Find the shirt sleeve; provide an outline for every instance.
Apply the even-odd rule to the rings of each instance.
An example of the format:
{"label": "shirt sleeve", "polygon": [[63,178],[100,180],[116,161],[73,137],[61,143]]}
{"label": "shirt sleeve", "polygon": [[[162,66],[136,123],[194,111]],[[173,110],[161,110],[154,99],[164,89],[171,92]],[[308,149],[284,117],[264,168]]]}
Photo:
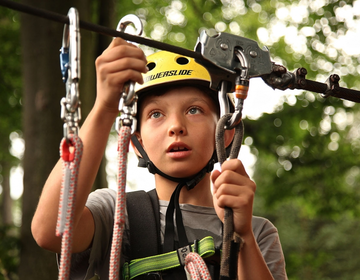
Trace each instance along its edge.
{"label": "shirt sleeve", "polygon": [[282,249],[278,232],[275,226],[268,220],[264,218],[253,216],[253,231],[259,247],[266,262],[275,280],[288,280],[285,267],[285,260]]}
{"label": "shirt sleeve", "polygon": [[71,265],[71,280],[86,280],[92,278],[95,274],[100,276],[101,279],[105,279],[108,277],[109,269],[109,263],[111,247],[115,205],[116,201],[116,191],[105,188],[103,189],[98,189],[90,194],[86,203],[86,207],[90,210],[94,219],[95,229],[94,235],[91,247],[85,251],[80,253],[72,254]]}

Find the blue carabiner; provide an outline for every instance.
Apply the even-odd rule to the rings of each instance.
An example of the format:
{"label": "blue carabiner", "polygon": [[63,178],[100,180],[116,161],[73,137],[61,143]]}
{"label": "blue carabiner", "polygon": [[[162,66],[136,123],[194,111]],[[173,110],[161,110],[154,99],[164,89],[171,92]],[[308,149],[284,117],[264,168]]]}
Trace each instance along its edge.
{"label": "blue carabiner", "polygon": [[72,7],[68,12],[69,24],[65,24],[63,33],[62,46],[60,50],[60,67],[64,82],[67,82],[69,75],[71,80],[76,80],[80,79],[80,37],[79,18],[78,11]]}
{"label": "blue carabiner", "polygon": [[65,84],[66,90],[66,96],[61,101],[61,117],[64,121],[64,136],[67,140],[71,134],[78,134],[78,124],[81,120],[79,92],[80,68],[80,37],[79,16],[76,8],[70,8],[68,13],[69,23],[65,24],[63,33],[62,44],[60,51],[60,66],[62,75],[62,79]]}

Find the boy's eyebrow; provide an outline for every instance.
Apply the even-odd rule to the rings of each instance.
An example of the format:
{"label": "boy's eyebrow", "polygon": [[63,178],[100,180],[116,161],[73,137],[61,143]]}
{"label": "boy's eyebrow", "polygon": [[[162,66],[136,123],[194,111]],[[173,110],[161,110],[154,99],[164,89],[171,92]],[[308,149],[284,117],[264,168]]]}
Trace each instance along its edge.
{"label": "boy's eyebrow", "polygon": [[207,99],[202,97],[193,97],[188,101],[193,102],[198,101],[202,101],[207,103]]}
{"label": "boy's eyebrow", "polygon": [[206,104],[211,107],[212,103],[212,101],[210,99],[202,97],[194,97],[190,99],[189,102],[195,102],[197,101],[202,102]]}
{"label": "boy's eyebrow", "polygon": [[[179,102],[184,103],[189,103],[200,102],[204,103],[208,106],[211,107],[212,105],[212,100],[209,99],[211,98],[206,98],[202,96],[194,96],[196,97],[191,97],[184,100],[179,100]],[[145,102],[143,104],[143,108],[144,108],[150,105],[160,105],[163,100],[161,96],[155,96],[151,98],[150,98]]]}
{"label": "boy's eyebrow", "polygon": [[143,101],[143,107],[145,107],[151,104],[158,104],[159,102],[160,101],[156,98],[151,98],[147,99],[144,103]]}

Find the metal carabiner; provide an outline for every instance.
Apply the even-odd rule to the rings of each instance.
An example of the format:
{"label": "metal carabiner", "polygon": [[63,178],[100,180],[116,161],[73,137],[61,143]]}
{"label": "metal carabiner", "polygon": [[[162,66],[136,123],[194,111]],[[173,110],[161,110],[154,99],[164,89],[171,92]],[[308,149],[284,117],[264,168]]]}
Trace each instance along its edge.
{"label": "metal carabiner", "polygon": [[[135,34],[139,36],[142,34],[143,30],[143,26],[141,21],[140,18],[133,14],[129,14],[125,16],[119,21],[119,22],[116,29],[118,31],[125,32],[125,31],[128,26],[128,25],[133,24],[135,28],[136,29]],[[123,105],[128,106],[132,105],[133,100],[135,96],[135,83],[131,81],[127,81],[129,82],[125,83],[123,91],[123,95],[125,98]]]}
{"label": "metal carabiner", "polygon": [[[135,92],[135,84],[133,81],[129,81],[124,84],[122,95],[120,99],[119,106],[120,116],[116,120],[116,128],[119,133],[121,125],[130,126],[132,129],[131,133],[133,134],[135,132],[137,123],[136,117],[137,111],[137,96]],[[136,30],[137,35],[141,35],[143,31],[143,26],[141,21],[136,15],[130,14],[123,17],[119,22],[117,28],[118,31],[124,32],[129,24],[133,24]]]}
{"label": "metal carabiner", "polygon": [[64,136],[67,140],[70,133],[77,134],[78,128],[78,122],[81,120],[79,92],[80,68],[80,34],[79,17],[77,9],[72,7],[68,12],[69,24],[65,24],[63,33],[62,44],[60,51],[60,65],[62,74],[62,78],[66,88],[66,96],[61,101],[61,117],[64,121]]}
{"label": "metal carabiner", "polygon": [[[239,76],[236,78],[235,85],[235,90],[234,94],[235,98],[235,110],[231,118],[227,123],[225,128],[229,130],[232,129],[239,124],[242,118],[242,112],[244,100],[247,98],[247,94],[249,87],[249,72],[248,63],[246,58],[244,54],[240,49],[235,50],[235,54],[240,62],[242,67],[240,70]],[[226,104],[224,99],[226,98],[226,86],[223,84],[226,82],[222,82],[222,86],[219,92],[219,101],[222,106],[221,110],[225,111],[225,113],[230,113],[226,109]],[[222,105],[223,102],[225,105]]]}

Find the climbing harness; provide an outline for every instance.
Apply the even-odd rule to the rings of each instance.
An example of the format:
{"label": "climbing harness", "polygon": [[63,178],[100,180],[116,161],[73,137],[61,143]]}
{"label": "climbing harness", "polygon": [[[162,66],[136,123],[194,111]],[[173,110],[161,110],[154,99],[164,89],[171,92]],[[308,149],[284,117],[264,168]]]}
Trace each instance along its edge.
{"label": "climbing harness", "polygon": [[64,27],[62,47],[60,53],[61,70],[64,82],[66,86],[66,95],[61,101],[61,117],[64,121],[64,130],[63,128],[64,137],[60,145],[60,153],[63,163],[63,177],[61,185],[59,205],[58,220],[56,230],[56,235],[62,238],[61,247],[60,265],[58,279],[63,280],[69,279],[70,275],[71,252],[72,246],[73,228],[74,204],[76,197],[76,191],[78,172],[82,154],[83,146],[81,139],[78,136],[78,124],[81,118],[79,94],[78,85],[80,77],[80,36],[78,18],[78,13],[75,8],[71,8],[68,13],[69,20],[69,24]]}
{"label": "climbing harness", "polygon": [[149,273],[161,271],[166,271],[166,270],[178,267],[183,266],[188,262],[193,262],[194,259],[187,260],[188,256],[195,253],[202,258],[206,258],[210,257],[215,254],[214,242],[212,237],[208,236],[200,240],[197,244],[198,248],[196,249],[193,243],[188,250],[188,252],[184,258],[179,258],[179,254],[184,248],[165,253],[138,259],[134,260],[129,263],[125,263],[123,269],[123,280],[129,280],[133,279],[138,276]]}
{"label": "climbing harness", "polygon": [[[129,81],[125,83],[119,105],[120,116],[116,119],[116,128],[118,132],[118,188],[116,202],[114,223],[111,250],[109,272],[109,279],[115,280],[119,279],[120,271],[120,262],[122,238],[125,222],[125,200],[126,178],[127,154],[131,136],[135,132],[136,128],[137,97],[134,90],[135,85],[133,81]],[[126,28],[131,23],[135,25],[138,35],[141,35],[143,29],[141,21],[136,15],[129,15],[122,18],[119,23],[117,28],[124,33]]]}

